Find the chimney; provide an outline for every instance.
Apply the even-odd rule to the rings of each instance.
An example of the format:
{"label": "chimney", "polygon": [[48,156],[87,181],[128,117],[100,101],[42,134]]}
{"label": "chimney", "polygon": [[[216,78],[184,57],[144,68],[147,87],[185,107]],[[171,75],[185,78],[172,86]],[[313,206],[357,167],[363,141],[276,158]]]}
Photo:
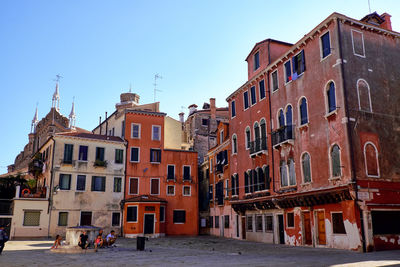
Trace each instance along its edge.
{"label": "chimney", "polygon": [[215,102],[215,98],[210,98],[210,105],[211,119],[215,119],[216,117],[216,109]]}
{"label": "chimney", "polygon": [[392,31],[391,20],[391,15],[387,13],[383,13],[381,16],[381,18],[385,21],[379,26],[381,27],[388,30]]}
{"label": "chimney", "polygon": [[191,104],[188,108],[189,108],[189,116],[195,112],[196,110],[197,112],[197,107],[199,107],[195,104]]}
{"label": "chimney", "polygon": [[182,124],[184,123],[184,112],[180,112],[182,113],[179,113],[179,119]]}

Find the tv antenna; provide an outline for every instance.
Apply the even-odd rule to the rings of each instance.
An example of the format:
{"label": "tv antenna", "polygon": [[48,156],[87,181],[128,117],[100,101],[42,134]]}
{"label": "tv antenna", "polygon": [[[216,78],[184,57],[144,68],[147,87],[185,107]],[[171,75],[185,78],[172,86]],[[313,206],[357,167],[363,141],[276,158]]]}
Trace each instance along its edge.
{"label": "tv antenna", "polygon": [[61,75],[57,74],[55,79],[53,80],[56,81],[58,83],[59,82],[61,78],[63,78]]}
{"label": "tv antenna", "polygon": [[161,90],[157,89],[157,79],[162,79],[162,76],[157,73],[156,75],[155,73],[154,80],[154,102],[156,102],[156,92],[162,92]]}
{"label": "tv antenna", "polygon": [[371,14],[370,0],[368,0],[369,14]]}

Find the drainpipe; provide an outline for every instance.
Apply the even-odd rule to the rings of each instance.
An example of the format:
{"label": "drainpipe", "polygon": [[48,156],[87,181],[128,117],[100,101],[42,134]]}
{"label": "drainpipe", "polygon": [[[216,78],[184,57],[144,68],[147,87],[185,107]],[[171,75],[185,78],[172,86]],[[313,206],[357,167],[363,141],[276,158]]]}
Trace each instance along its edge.
{"label": "drainpipe", "polygon": [[125,126],[123,130],[125,131],[123,134],[124,138],[125,152],[126,150],[125,157],[125,163],[124,176],[123,199],[121,202],[120,209],[121,207],[121,231],[120,229],[121,236],[123,236],[124,230],[123,225],[124,227],[124,214],[125,196],[125,192],[127,191],[126,186],[127,188],[127,171],[128,153],[128,140],[126,139],[126,135],[125,133],[127,128],[126,125],[126,109],[124,112],[124,124]]}
{"label": "drainpipe", "polygon": [[54,160],[55,154],[56,140],[52,137],[53,143],[52,160],[51,167],[50,186],[49,190],[48,207],[49,220],[48,227],[48,237],[50,237],[50,231],[51,213],[51,209],[53,192],[53,188],[54,172]]}
{"label": "drainpipe", "polygon": [[342,88],[344,100],[345,110],[344,108],[345,115],[347,119],[347,133],[349,141],[349,152],[351,163],[351,181],[353,189],[355,192],[355,201],[356,207],[359,211],[360,221],[361,233],[363,252],[366,252],[365,232],[364,227],[363,213],[358,203],[358,191],[356,177],[355,172],[355,168],[354,153],[353,148],[352,133],[350,127],[349,113],[348,104],[348,96],[345,87],[344,65],[341,48],[342,46],[340,30],[340,23],[339,18],[336,18],[337,25],[338,47],[339,56],[341,61],[340,68],[340,72],[342,79]]}
{"label": "drainpipe", "polygon": [[[272,142],[272,116],[271,99],[271,95],[270,80],[269,71],[266,72],[267,78],[268,98],[269,110],[270,114],[269,119],[271,132],[270,137],[271,143],[270,141],[271,147],[271,156],[272,164],[271,168],[272,172],[272,186],[273,192],[277,193],[276,192],[275,187],[275,177],[274,158],[274,154]],[[270,40],[268,43],[268,66],[271,62],[270,51]]]}

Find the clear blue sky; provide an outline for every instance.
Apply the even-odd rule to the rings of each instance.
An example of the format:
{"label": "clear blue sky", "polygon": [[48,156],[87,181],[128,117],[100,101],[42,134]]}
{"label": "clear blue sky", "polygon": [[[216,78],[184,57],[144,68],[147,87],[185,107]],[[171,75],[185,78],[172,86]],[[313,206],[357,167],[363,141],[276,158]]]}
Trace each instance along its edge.
{"label": "clear blue sky", "polygon": [[[0,173],[6,172],[6,166],[12,163],[27,142],[31,123],[37,101],[40,120],[50,110],[55,74],[65,77],[60,81],[61,113],[68,116],[74,95],[76,104],[77,126],[91,130],[97,125],[100,116],[104,117],[104,111],[113,112],[121,92],[126,92],[132,83],[132,91],[139,94],[141,103],[153,102],[153,86],[155,72],[163,76],[158,82],[160,91],[156,100],[161,102],[161,110],[176,119],[183,108],[187,114],[187,106],[194,103],[200,106],[211,97],[216,97],[218,106],[226,106],[225,98],[247,80],[246,57],[256,42],[269,38],[294,43],[332,13],[337,12],[358,19],[369,13],[368,0],[302,1],[238,1],[192,0],[172,1],[110,1],[86,1],[68,0],[37,1],[1,0],[0,5],[0,138]],[[400,31],[400,13],[399,0],[370,0],[371,11],[386,12],[392,15],[392,26],[395,31]]]}

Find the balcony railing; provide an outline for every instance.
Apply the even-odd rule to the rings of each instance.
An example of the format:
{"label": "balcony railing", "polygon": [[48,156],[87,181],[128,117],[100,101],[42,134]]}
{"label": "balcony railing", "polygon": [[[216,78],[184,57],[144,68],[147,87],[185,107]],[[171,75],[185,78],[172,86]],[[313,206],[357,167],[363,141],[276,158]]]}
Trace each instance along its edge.
{"label": "balcony railing", "polygon": [[97,167],[107,167],[107,161],[105,160],[96,159],[94,163],[94,166]]}
{"label": "balcony railing", "polygon": [[183,181],[192,181],[193,177],[191,176],[183,176]]}
{"label": "balcony railing", "polygon": [[250,154],[255,154],[262,151],[266,151],[267,149],[267,138],[265,137],[260,137],[262,138],[257,138],[253,141],[250,142]]}
{"label": "balcony railing", "polygon": [[290,126],[286,126],[282,127],[276,131],[272,132],[272,143],[274,147],[284,143],[289,142],[292,140],[294,140],[294,134],[293,127],[291,124]]}
{"label": "balcony railing", "polygon": [[171,174],[167,174],[167,180],[171,180],[175,181],[176,180],[176,176]]}
{"label": "balcony railing", "polygon": [[46,198],[46,187],[42,187],[40,188],[35,188],[35,189],[31,191],[31,190],[26,188],[26,189],[19,188],[19,198]]}

